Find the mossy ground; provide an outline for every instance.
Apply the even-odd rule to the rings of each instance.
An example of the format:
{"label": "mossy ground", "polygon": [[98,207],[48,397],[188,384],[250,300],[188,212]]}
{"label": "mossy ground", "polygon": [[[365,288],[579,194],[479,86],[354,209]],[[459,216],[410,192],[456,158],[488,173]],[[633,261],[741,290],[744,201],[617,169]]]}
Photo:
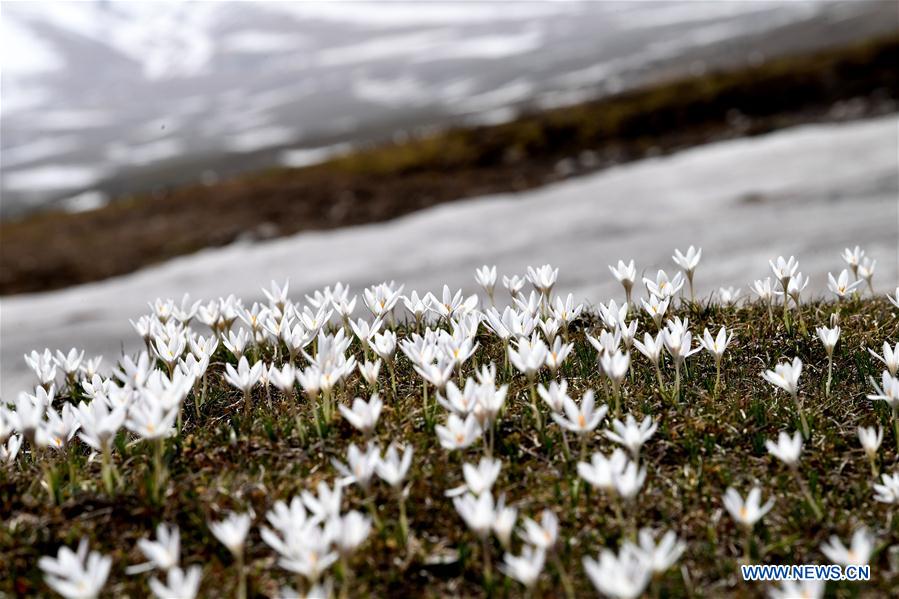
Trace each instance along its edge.
{"label": "mossy ground", "polygon": [[[879,377],[882,367],[866,350],[899,338],[899,320],[886,300],[857,300],[841,304],[815,303],[802,308],[805,333],[797,322],[789,332],[775,310],[773,323],[761,304],[726,309],[706,305],[681,308],[695,334],[724,325],[736,335],[723,361],[723,390],[714,395],[715,363],[704,351],[689,359],[680,401],[658,386],[653,368],[641,355],[633,354],[633,378],[625,383],[624,412],[656,417],[660,428],[642,450],[649,474],[642,493],[619,520],[609,498],[580,484],[580,494],[574,495],[575,461],[566,462],[556,424],[538,434],[530,415],[526,378],[505,374],[502,343],[482,332],[476,362],[494,361],[510,390],[496,439],[496,454],[504,464],[494,489],[529,517],[548,507],[559,516],[565,543],[560,555],[581,597],[595,594],[581,566],[581,558],[617,544],[636,527],[674,530],[689,545],[678,565],[653,583],[652,592],[662,596],[761,596],[764,584],[742,582],[738,573],[745,537],[723,509],[721,498],[728,485],[745,493],[756,483],[777,502],[753,534],[752,557],[758,563],[822,563],[821,544],[833,533],[846,540],[859,525],[867,525],[878,538],[869,584],[828,583],[829,596],[888,596],[899,587],[899,517],[892,508],[873,500],[871,469],[855,436],[857,425],[882,425],[886,431],[878,465],[881,471],[894,472],[898,456],[888,406],[866,400],[870,376]],[[343,460],[349,443],[363,443],[363,437],[338,416],[320,439],[311,423],[310,404],[289,405],[276,390],[256,392],[250,416],[245,415],[241,395],[222,381],[223,362],[234,358],[221,349],[209,374],[208,397],[196,415],[193,395],[184,403],[182,435],[168,441],[165,457],[169,478],[163,501],[151,500],[152,448],[120,435],[114,456],[120,480],[113,496],[102,491],[99,460],[90,461],[82,443],[74,443],[71,456],[78,479],[70,480],[64,458],[56,461],[58,505],[51,505],[40,483],[42,467],[21,454],[14,468],[0,471],[0,565],[0,596],[48,594],[35,562],[86,535],[92,546],[115,559],[106,592],[111,596],[146,596],[146,575],[126,576],[125,566],[145,561],[134,544],[162,521],[179,524],[182,536],[182,563],[203,565],[202,596],[221,597],[234,591],[233,559],[208,531],[207,520],[219,518],[227,510],[254,510],[255,516],[247,547],[251,595],[270,595],[294,578],[276,565],[273,551],[259,538],[258,528],[271,504],[338,477],[330,458]],[[480,547],[443,493],[461,483],[461,463],[479,459],[480,446],[451,454],[442,449],[424,417],[420,381],[404,356],[399,357],[396,397],[382,368],[381,393],[386,405],[375,434],[382,448],[395,441],[415,446],[407,510],[414,537],[406,547],[399,542],[397,498],[383,482],[374,484],[383,531],[375,530],[353,560],[352,596],[521,596],[523,587],[499,575],[486,588],[482,576]],[[790,471],[765,452],[764,441],[800,425],[791,400],[762,379],[761,371],[796,355],[804,361],[800,392],[812,431],[799,466],[825,516],[816,520]],[[563,369],[573,397],[592,387],[604,401],[604,383],[584,334],[597,324],[589,317],[570,332],[576,347]],[[813,330],[839,309],[842,335],[834,357],[832,396],[826,398],[827,357]],[[544,596],[560,595],[558,573],[548,564],[536,594]],[[368,393],[355,373],[338,396],[343,403]],[[587,452],[610,452],[614,445],[598,432],[588,438]],[[364,509],[358,488],[345,491],[344,508]],[[305,440],[296,433],[294,412],[298,409],[307,428]],[[641,315],[639,336],[655,327]],[[674,379],[668,363],[663,369],[666,386]],[[492,544],[494,563],[501,560],[501,548]],[[430,400],[440,422],[444,413]],[[474,359],[463,370],[471,374]]]}

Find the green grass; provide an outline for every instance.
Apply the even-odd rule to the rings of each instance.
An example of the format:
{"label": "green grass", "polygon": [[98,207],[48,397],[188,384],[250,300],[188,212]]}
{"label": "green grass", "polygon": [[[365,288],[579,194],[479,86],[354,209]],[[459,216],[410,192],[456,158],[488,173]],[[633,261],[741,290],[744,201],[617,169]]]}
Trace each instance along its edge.
{"label": "green grass", "polygon": [[[643,491],[620,523],[608,498],[586,487],[574,501],[575,464],[564,461],[558,426],[549,425],[544,438],[535,431],[529,411],[525,378],[502,373],[502,344],[486,334],[479,335],[478,363],[495,362],[510,390],[496,440],[503,467],[494,489],[529,517],[548,507],[559,516],[565,544],[561,556],[580,597],[595,594],[580,565],[582,557],[617,545],[633,526],[674,530],[689,545],[678,565],[652,584],[658,596],[762,596],[765,585],[741,582],[738,573],[744,537],[723,509],[721,497],[730,484],[744,494],[756,482],[777,504],[755,529],[752,556],[757,563],[823,563],[820,545],[833,533],[845,540],[863,523],[875,533],[878,543],[868,584],[828,583],[830,596],[890,596],[899,585],[889,548],[899,543],[899,519],[889,507],[873,500],[871,471],[856,438],[857,425],[882,425],[886,432],[879,458],[880,471],[894,472],[898,455],[887,406],[866,400],[870,376],[879,377],[882,368],[866,351],[899,338],[896,314],[885,300],[858,300],[842,304],[814,303],[802,309],[809,332],[789,331],[757,303],[733,310],[704,305],[681,309],[695,335],[725,325],[737,335],[723,362],[724,389],[714,398],[715,363],[705,351],[689,358],[681,402],[658,388],[653,369],[641,355],[633,354],[634,378],[625,383],[624,411],[657,418],[660,429],[642,450],[649,474]],[[363,438],[338,416],[321,439],[313,430],[308,402],[298,405],[309,430],[304,441],[294,429],[293,409],[276,391],[256,393],[250,418],[244,416],[240,394],[222,381],[223,362],[234,359],[221,349],[210,372],[208,397],[195,417],[192,396],[184,404],[182,434],[168,441],[164,458],[170,475],[163,502],[155,504],[150,494],[152,446],[120,436],[114,458],[121,479],[113,496],[102,492],[99,460],[92,462],[79,442],[72,453],[77,479],[69,480],[64,462],[55,465],[60,503],[52,506],[40,484],[41,466],[22,454],[13,469],[0,470],[0,596],[45,595],[36,560],[87,535],[92,546],[115,560],[105,593],[109,596],[147,596],[146,575],[125,576],[124,567],[144,561],[134,544],[160,521],[179,524],[182,536],[182,563],[203,565],[202,596],[229,596],[236,581],[231,556],[209,533],[206,522],[230,510],[254,510],[247,557],[251,595],[269,595],[294,578],[276,565],[273,551],[259,538],[258,527],[271,505],[338,476],[329,459],[343,459],[348,445]],[[355,575],[351,596],[521,596],[521,586],[500,576],[486,589],[482,581],[480,547],[443,493],[461,483],[461,463],[479,459],[480,445],[462,453],[446,453],[423,418],[420,381],[403,355],[398,362],[398,394],[393,397],[383,368],[380,388],[386,405],[375,434],[382,447],[395,440],[415,447],[408,509],[414,540],[404,548],[397,540],[397,503],[386,484],[374,483],[383,531],[375,531],[351,561]],[[800,389],[813,435],[803,451],[800,467],[825,515],[817,522],[790,472],[766,453],[763,441],[800,426],[790,399],[761,379],[761,371],[796,355],[805,363]],[[590,387],[605,401],[604,383],[583,335],[597,324],[590,318],[571,332],[576,346],[564,369],[573,398]],[[813,330],[839,308],[843,334],[835,352],[832,397],[824,397],[827,357]],[[561,588],[557,573],[548,564],[536,594],[558,597]],[[338,396],[343,403],[367,394],[355,373]],[[613,444],[597,433],[589,437],[589,451],[611,452]],[[343,509],[363,509],[357,488],[348,488]],[[641,317],[639,336],[655,327]],[[662,371],[669,385],[674,374],[667,362]],[[494,563],[501,561],[501,548],[492,544]]]}

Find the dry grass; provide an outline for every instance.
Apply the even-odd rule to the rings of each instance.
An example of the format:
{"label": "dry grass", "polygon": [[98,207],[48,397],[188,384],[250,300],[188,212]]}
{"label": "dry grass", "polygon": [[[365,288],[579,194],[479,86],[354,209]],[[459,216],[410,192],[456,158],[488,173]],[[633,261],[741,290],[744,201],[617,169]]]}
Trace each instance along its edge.
{"label": "dry grass", "polygon": [[[627,382],[624,409],[639,416],[652,414],[661,425],[643,451],[649,474],[642,494],[619,522],[607,497],[587,489],[574,498],[575,464],[565,462],[556,425],[537,435],[530,418],[524,377],[514,376],[496,441],[503,468],[495,486],[524,515],[535,516],[547,506],[558,515],[566,542],[561,554],[580,596],[595,594],[580,565],[581,557],[618,544],[633,526],[675,530],[689,545],[678,566],[652,584],[660,596],[759,596],[766,587],[737,578],[744,537],[723,509],[720,497],[731,484],[744,493],[757,482],[777,503],[756,530],[753,561],[768,563],[819,563],[825,560],[818,547],[833,533],[846,540],[857,526],[865,524],[878,536],[878,550],[872,560],[872,580],[869,584],[828,583],[833,596],[888,596],[899,587],[899,519],[888,506],[873,501],[872,474],[856,440],[856,426],[881,424],[886,432],[880,455],[881,471],[893,472],[897,458],[888,407],[865,400],[869,378],[882,370],[865,349],[899,337],[898,321],[885,300],[846,302],[840,307],[843,333],[835,354],[833,395],[825,398],[826,355],[812,328],[826,323],[836,304],[812,304],[802,310],[810,330],[789,332],[759,304],[729,310],[707,305],[684,309],[694,333],[724,325],[736,332],[735,344],[725,355],[723,371],[726,388],[714,398],[714,362],[705,352],[691,358],[681,401],[658,389],[653,369],[642,356],[634,355],[635,378]],[[344,420],[335,420],[321,439],[312,430],[304,441],[294,431],[293,409],[275,392],[256,396],[251,419],[244,416],[239,393],[224,385],[221,362],[232,358],[221,349],[210,375],[211,391],[197,418],[190,397],[185,404],[182,435],[168,442],[165,458],[170,474],[166,497],[158,506],[149,499],[151,447],[120,436],[115,458],[121,479],[114,497],[103,493],[98,462],[90,462],[82,444],[75,444],[72,458],[79,478],[70,481],[64,461],[56,465],[60,505],[51,506],[40,484],[41,467],[22,455],[14,469],[0,472],[0,507],[4,516],[0,534],[0,595],[47,595],[36,561],[87,534],[93,547],[113,556],[114,564],[106,592],[115,596],[147,596],[146,575],[125,576],[124,566],[144,561],[134,543],[161,521],[177,523],[182,530],[182,563],[204,565],[202,596],[228,596],[236,581],[229,553],[209,533],[205,522],[229,510],[253,509],[257,526],[273,503],[337,476],[329,458],[343,459],[348,444],[362,439]],[[352,561],[355,577],[352,596],[520,596],[523,588],[501,576],[485,589],[481,576],[480,548],[443,492],[460,484],[462,460],[477,461],[478,445],[463,454],[444,452],[423,418],[420,381],[404,356],[399,359],[397,397],[382,385],[385,410],[376,432],[382,447],[395,440],[415,446],[408,506],[414,538],[407,548],[398,543],[397,504],[387,485],[376,483],[378,510],[386,528],[372,535]],[[799,425],[790,399],[763,381],[760,372],[793,355],[805,361],[800,390],[813,432],[799,465],[826,515],[817,522],[789,471],[765,452],[764,441]],[[293,577],[279,568],[254,525],[247,545],[251,595],[270,595]],[[594,387],[603,399],[603,382],[583,333],[596,324],[589,320],[572,333],[577,345],[564,370],[573,394]],[[482,333],[477,359],[503,364],[501,343]],[[558,574],[549,565],[537,589],[542,596],[560,595]],[[340,394],[344,403],[365,392],[356,374]],[[597,433],[590,438],[589,451],[610,452],[613,444]],[[362,509],[357,489],[345,492],[344,508]],[[502,559],[499,545],[493,545],[494,560]],[[642,320],[639,336],[653,324]],[[308,421],[309,405],[299,406]]]}

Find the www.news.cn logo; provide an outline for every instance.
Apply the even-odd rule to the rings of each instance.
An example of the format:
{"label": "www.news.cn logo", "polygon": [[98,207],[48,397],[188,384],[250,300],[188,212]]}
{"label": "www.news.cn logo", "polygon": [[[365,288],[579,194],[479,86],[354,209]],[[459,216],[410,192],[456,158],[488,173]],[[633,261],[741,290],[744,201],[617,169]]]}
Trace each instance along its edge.
{"label": "www.news.cn logo", "polygon": [[804,565],[741,565],[742,578],[747,581],[817,580],[836,581],[868,581],[870,577],[870,566],[857,566],[851,565],[843,567],[838,565],[821,565],[808,564]]}

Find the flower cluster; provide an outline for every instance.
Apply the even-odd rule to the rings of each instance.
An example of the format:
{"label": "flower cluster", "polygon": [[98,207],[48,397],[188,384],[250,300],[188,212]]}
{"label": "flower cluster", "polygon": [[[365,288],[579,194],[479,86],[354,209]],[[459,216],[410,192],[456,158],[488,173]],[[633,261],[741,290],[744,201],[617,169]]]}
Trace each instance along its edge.
{"label": "flower cluster", "polygon": [[[120,491],[124,448],[149,447],[153,466],[147,489],[152,503],[164,504],[168,494],[167,464],[186,419],[234,418],[251,428],[259,415],[278,410],[289,415],[300,444],[348,430],[353,442],[328,459],[335,475],[319,475],[296,495],[269,503],[263,522],[248,508],[209,521],[208,529],[233,558],[239,598],[247,596],[247,549],[255,525],[277,568],[297,576],[297,589],[285,587],[281,595],[329,594],[338,580],[343,594],[351,593],[353,557],[372,535],[396,535],[396,545],[413,548],[420,527],[410,524],[406,504],[414,481],[413,457],[421,449],[396,437],[383,450],[378,438],[402,396],[416,401],[415,420],[453,464],[443,497],[429,500],[450,503],[478,546],[486,585],[493,584],[495,552],[503,552],[498,570],[532,591],[551,567],[568,597],[575,595],[571,565],[564,562],[579,531],[564,529],[560,507],[515,500],[516,487],[497,442],[511,430],[534,439],[537,449],[570,484],[572,503],[591,493],[603,498],[589,509],[608,510],[606,522],[620,533],[616,544],[582,560],[583,573],[601,594],[614,597],[638,597],[690,549],[670,522],[649,522],[632,508],[646,490],[664,491],[651,460],[672,437],[663,417],[634,395],[634,376],[649,378],[663,406],[682,412],[691,409],[690,370],[715,368],[705,401],[719,400],[724,371],[741,339],[719,321],[700,335],[690,321],[700,309],[693,285],[703,251],[692,246],[672,257],[679,271],[643,277],[642,317],[634,298],[637,270],[633,260],[608,267],[624,290],[624,301],[609,300],[590,312],[572,296],[555,293],[559,270],[546,264],[500,280],[510,304],[497,305],[497,268],[484,265],[474,275],[486,298],[444,286],[440,294],[408,292],[391,280],[362,290],[362,301],[340,282],[294,301],[285,282],[262,290],[267,302],[247,304],[233,296],[208,302],[155,300],[148,313],[131,323],[146,347],[137,356],[126,356],[107,374],[81,350],[32,352],[24,358],[38,379],[35,388],[0,406],[0,463],[9,468],[27,460],[45,465],[51,502],[63,495],[53,470],[70,452],[86,448],[100,456],[103,487],[110,496]],[[827,398],[831,396],[833,362],[840,359],[840,307],[861,293],[864,282],[873,295],[874,263],[858,248],[843,253],[850,269],[829,277],[828,287],[837,297],[832,317],[809,335],[800,310],[800,295],[808,284],[795,258],[771,260],[772,277],[751,285],[773,319],[772,306],[782,297],[785,330],[819,339],[828,362]],[[769,454],[790,472],[818,521],[825,519],[800,458],[815,450],[813,431],[804,409],[803,361],[794,356],[763,370],[762,378],[791,399],[802,429],[763,444]],[[137,546],[148,561],[128,568],[129,575],[158,570],[146,583],[157,597],[194,597],[200,589],[202,567],[180,565],[180,529],[163,523]],[[67,597],[96,597],[109,575],[112,562],[81,542],[76,553],[63,545],[57,557],[40,560],[48,587]],[[761,485],[753,485],[746,496],[729,487],[719,503],[745,535],[744,559],[751,560],[753,528],[777,506],[773,497],[763,502]],[[885,342],[881,352],[868,350],[885,367],[868,398],[890,405],[899,449],[899,346]],[[859,527],[848,550],[836,536],[820,549],[833,563],[867,564],[875,542],[871,532]],[[857,435],[876,478],[883,429],[860,427]],[[884,474],[873,488],[876,502],[899,504],[899,474]],[[721,310],[736,309],[741,290],[726,288],[714,293]],[[579,370],[585,365],[599,376],[589,388]],[[502,355],[479,351],[487,340],[502,347]],[[210,387],[226,388],[225,399],[210,396]],[[376,503],[380,492],[391,493],[388,506]],[[415,374],[398,382],[398,367]]]}

